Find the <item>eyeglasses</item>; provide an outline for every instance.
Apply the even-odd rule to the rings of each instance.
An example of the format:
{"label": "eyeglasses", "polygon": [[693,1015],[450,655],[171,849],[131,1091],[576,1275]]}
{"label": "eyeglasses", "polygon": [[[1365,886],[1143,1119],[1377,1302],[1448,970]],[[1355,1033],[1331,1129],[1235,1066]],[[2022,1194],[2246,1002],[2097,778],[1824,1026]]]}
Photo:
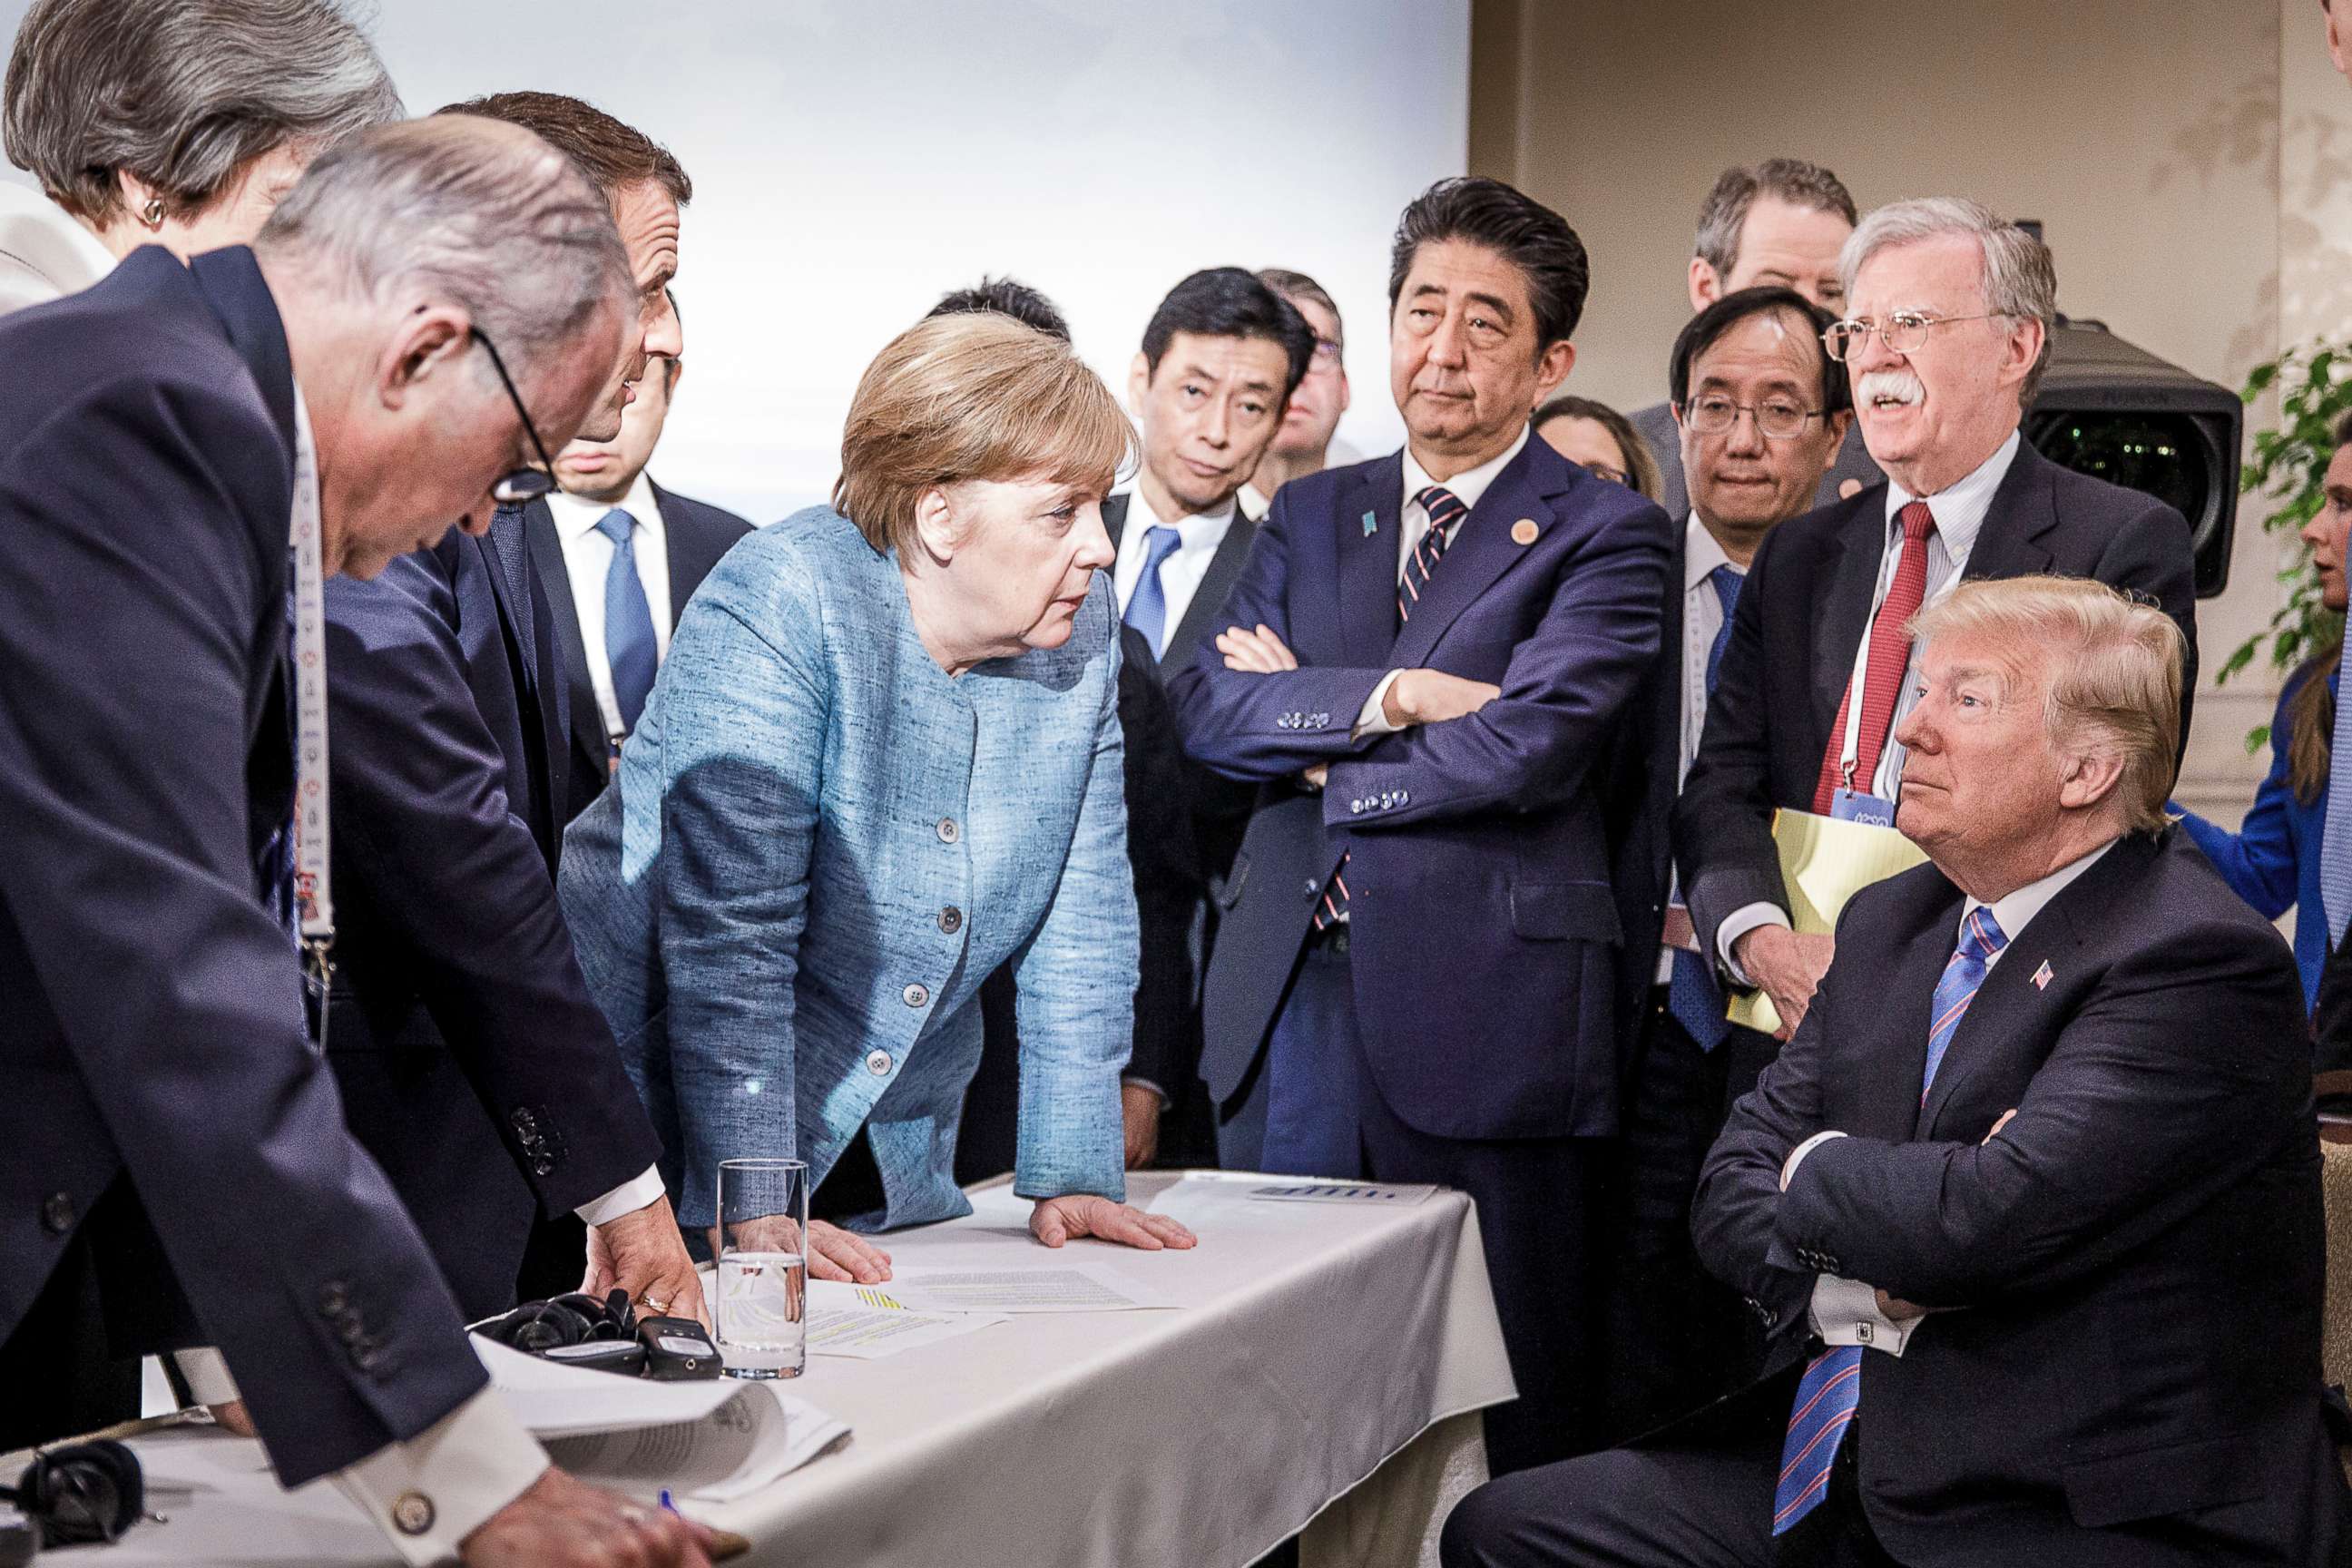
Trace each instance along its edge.
{"label": "eyeglasses", "polygon": [[510,471],[493,482],[489,492],[493,500],[503,505],[520,506],[547,496],[557,488],[552,462],[520,398],[516,385],[492,341],[478,328],[472,328],[469,335],[488,353],[542,468],[525,467]]}
{"label": "eyeglasses", "polygon": [[1923,347],[1932,329],[1958,322],[2004,318],[2007,312],[1990,312],[1962,316],[1939,316],[1921,311],[1895,311],[1882,323],[1857,317],[1835,321],[1821,334],[1827,353],[1832,360],[1843,362],[1863,345],[1872,332],[1877,332],[1890,353],[1905,354]]}
{"label": "eyeglasses", "polygon": [[1318,336],[1315,340],[1311,363],[1318,368],[1337,368],[1343,359],[1343,344],[1338,340]]}
{"label": "eyeglasses", "polygon": [[1801,434],[1811,420],[1825,416],[1821,410],[1807,410],[1790,400],[1772,398],[1754,405],[1740,404],[1723,395],[1708,394],[1695,399],[1684,411],[1684,422],[1692,431],[1704,435],[1717,435],[1734,428],[1740,413],[1751,414],[1763,435],[1773,439],[1791,439]]}

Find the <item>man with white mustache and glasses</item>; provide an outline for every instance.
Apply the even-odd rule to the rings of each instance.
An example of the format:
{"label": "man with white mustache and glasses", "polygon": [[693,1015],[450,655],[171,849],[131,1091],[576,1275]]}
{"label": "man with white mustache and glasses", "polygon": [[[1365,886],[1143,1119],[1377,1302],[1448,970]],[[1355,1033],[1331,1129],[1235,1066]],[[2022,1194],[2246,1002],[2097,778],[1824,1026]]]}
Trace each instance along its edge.
{"label": "man with white mustache and glasses", "polygon": [[1776,1005],[1784,1042],[1799,1023],[1833,951],[1831,936],[1795,933],[1771,828],[1780,808],[1889,824],[1906,753],[1894,733],[1917,687],[1909,617],[1964,580],[2048,574],[2092,578],[2151,599],[2182,627],[2188,649],[2181,691],[2184,738],[2197,667],[2190,532],[2181,513],[2150,497],[2062,468],[2036,453],[2019,429],[2045,362],[2055,304],[2054,264],[2042,241],[1966,198],[1927,198],[1894,203],[1867,216],[1840,258],[1849,315],[1823,335],[1850,374],[1857,425],[1886,481],[1778,527],[1760,548],[1743,586],[1701,742],[1675,813],[1675,857],[1699,946],[1729,989],[1765,991]]}

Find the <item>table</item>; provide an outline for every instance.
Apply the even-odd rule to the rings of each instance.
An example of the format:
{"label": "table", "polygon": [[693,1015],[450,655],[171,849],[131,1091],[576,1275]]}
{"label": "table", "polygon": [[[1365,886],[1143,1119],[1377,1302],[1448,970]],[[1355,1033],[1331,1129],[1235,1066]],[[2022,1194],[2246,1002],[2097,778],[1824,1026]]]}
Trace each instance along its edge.
{"label": "table", "polygon": [[[1435,1533],[1452,1502],[1486,1475],[1475,1410],[1514,1396],[1471,1204],[1444,1191],[1404,1208],[1266,1203],[1229,1206],[1195,1251],[1145,1254],[1081,1242],[1075,1249],[1162,1290],[1186,1310],[1020,1316],[976,1333],[873,1363],[816,1356],[794,1391],[853,1425],[852,1442],[751,1498],[695,1515],[752,1539],[751,1563],[1027,1568],[1246,1564],[1314,1519],[1301,1550],[1307,1564],[1434,1563]],[[137,1439],[169,1524],[144,1524],[92,1563],[394,1563],[366,1521],[326,1483],[279,1492],[253,1442],[191,1427]],[[900,1265],[995,1266],[1044,1257],[1026,1233],[1027,1205],[1000,1182],[974,1189],[972,1216],[883,1239]],[[1130,1201],[1148,1205],[1177,1177],[1142,1173],[1130,1179]],[[170,1490],[174,1478],[202,1479],[196,1494]]]}

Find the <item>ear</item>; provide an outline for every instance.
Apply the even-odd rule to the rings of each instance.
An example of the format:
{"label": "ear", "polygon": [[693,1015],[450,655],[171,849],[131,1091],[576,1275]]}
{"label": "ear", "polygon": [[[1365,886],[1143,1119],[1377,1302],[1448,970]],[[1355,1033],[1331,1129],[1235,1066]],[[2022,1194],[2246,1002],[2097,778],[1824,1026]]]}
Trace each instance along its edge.
{"label": "ear", "polygon": [[135,221],[142,211],[159,193],[128,170],[117,169],[116,174],[119,198],[125,212]]}
{"label": "ear", "polygon": [[453,306],[421,306],[404,318],[382,353],[376,368],[375,387],[379,401],[387,408],[402,408],[416,391],[437,375],[446,384],[454,381],[457,364],[472,348],[470,321],[465,311]]}
{"label": "ear", "polygon": [[2122,757],[2110,750],[2093,753],[2079,753],[2065,757],[2062,763],[2061,784],[2061,805],[2068,810],[2083,810],[2095,806],[2108,798],[2116,788],[2125,765]]}
{"label": "ear", "polygon": [[1348,411],[1351,403],[1351,390],[1344,364],[1340,366],[1338,379],[1340,390],[1338,397],[1337,413],[1343,414]]}
{"label": "ear", "polygon": [[1831,443],[1832,450],[1843,446],[1853,417],[1853,410],[1847,409],[1827,416],[1824,422],[1832,439]]}
{"label": "ear", "polygon": [[2004,384],[2022,385],[2041,353],[2047,338],[2047,326],[2038,319],[2014,322],[2008,340],[2009,355],[2001,368],[2001,377]]}
{"label": "ear", "polygon": [[1702,310],[1723,295],[1722,280],[1713,265],[1702,258],[1695,256],[1689,264],[1688,276],[1688,293],[1693,313]]}
{"label": "ear", "polygon": [[917,533],[927,557],[935,564],[944,565],[950,563],[961,541],[963,530],[957,517],[954,504],[942,488],[935,487],[922,493],[916,505]]}
{"label": "ear", "polygon": [[1151,375],[1151,369],[1146,355],[1139,350],[1131,363],[1128,390],[1129,411],[1139,420],[1144,411]]}
{"label": "ear", "polygon": [[1568,376],[1575,362],[1576,351],[1571,342],[1560,340],[1547,346],[1537,363],[1537,387],[1532,405],[1539,405],[1549,399]]}

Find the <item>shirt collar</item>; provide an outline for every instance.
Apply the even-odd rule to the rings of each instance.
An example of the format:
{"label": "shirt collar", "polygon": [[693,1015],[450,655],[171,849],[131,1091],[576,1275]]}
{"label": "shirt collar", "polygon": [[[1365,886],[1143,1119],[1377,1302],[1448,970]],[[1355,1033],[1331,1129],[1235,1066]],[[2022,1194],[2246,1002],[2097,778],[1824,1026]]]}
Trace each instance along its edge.
{"label": "shirt collar", "polygon": [[[1505,451],[1486,462],[1442,482],[1463,504],[1465,509],[1475,509],[1496,476],[1522,451],[1529,438],[1529,427],[1523,426],[1517,437]],[[1439,481],[1433,479],[1414,458],[1408,444],[1403,456],[1403,501],[1409,506],[1422,490]]]}
{"label": "shirt collar", "polygon": [[1708,531],[1694,509],[1686,522],[1685,586],[1687,594],[1706,584],[1716,570],[1723,565],[1735,565],[1712,532]]}
{"label": "shirt collar", "polygon": [[615,505],[631,513],[643,535],[658,541],[662,536],[662,522],[647,473],[642,470],[625,497],[616,503],[599,501],[561,491],[552,492],[545,498],[562,540],[568,543],[583,539]]}
{"label": "shirt collar", "polygon": [[1990,906],[1972,897],[1965,899],[1961,918],[1962,922],[1978,909],[1989,907],[2008,944],[2016,942],[2026,927],[2061,890],[2089,869],[2118,842],[2112,838],[2105,844],[2041,879],[1990,902]]}
{"label": "shirt collar", "polygon": [[1139,535],[1150,526],[1172,527],[1179,533],[1181,550],[1213,549],[1220,542],[1234,518],[1237,500],[1230,497],[1222,507],[1206,512],[1191,514],[1171,521],[1160,517],[1139,483],[1130,492],[1129,526]]}
{"label": "shirt collar", "polygon": [[1900,510],[1915,500],[1927,499],[1934,514],[1937,531],[1944,540],[1948,554],[1957,559],[1968,554],[1990,505],[1992,497],[2012,463],[2021,445],[2021,432],[2014,431],[1980,467],[1943,490],[1925,498],[1915,497],[1890,477],[1885,512],[1891,540],[1898,534]]}

